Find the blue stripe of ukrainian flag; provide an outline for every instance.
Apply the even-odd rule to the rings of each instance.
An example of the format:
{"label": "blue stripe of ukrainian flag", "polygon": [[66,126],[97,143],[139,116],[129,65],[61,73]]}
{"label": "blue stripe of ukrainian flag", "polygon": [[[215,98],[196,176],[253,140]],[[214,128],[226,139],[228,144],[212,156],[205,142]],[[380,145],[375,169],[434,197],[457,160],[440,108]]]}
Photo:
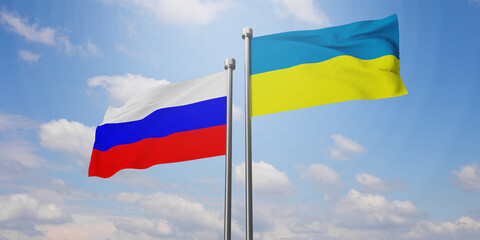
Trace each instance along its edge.
{"label": "blue stripe of ukrainian flag", "polygon": [[380,20],[358,22],[341,26],[309,31],[299,31],[282,33],[252,38],[251,47],[251,92],[252,116],[261,115],[338,102],[360,99],[378,99],[399,96],[407,94],[399,74],[399,43],[398,22],[396,14]]}

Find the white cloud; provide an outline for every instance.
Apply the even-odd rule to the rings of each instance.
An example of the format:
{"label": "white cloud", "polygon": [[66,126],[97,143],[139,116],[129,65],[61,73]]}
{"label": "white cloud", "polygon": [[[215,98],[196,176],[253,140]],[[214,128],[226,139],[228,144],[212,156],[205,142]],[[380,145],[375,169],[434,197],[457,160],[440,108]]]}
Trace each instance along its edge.
{"label": "white cloud", "polygon": [[123,185],[126,185],[144,188],[157,189],[161,189],[159,188],[165,187],[165,184],[159,183],[156,179],[149,176],[143,173],[140,173],[131,169],[124,169],[111,177],[107,180]]}
{"label": "white cloud", "polygon": [[[317,212],[307,205],[284,204],[275,204],[260,202],[255,205],[255,231],[254,235],[255,239],[271,240],[276,239],[299,239],[303,240],[324,239],[336,240],[359,239],[386,239],[399,240],[404,239],[441,240],[459,239],[466,240],[478,239],[479,233],[479,222],[469,217],[462,217],[455,221],[449,222],[441,222],[419,221],[412,227],[404,228],[346,228],[341,226],[339,220],[334,217],[319,217]],[[169,221],[151,217],[116,216],[77,214],[72,214],[73,221],[62,224],[49,224],[35,225],[37,229],[45,234],[44,238],[55,240],[65,239],[65,235],[74,240],[101,239],[138,239],[143,240],[150,239],[222,239],[222,229],[216,231],[191,233],[185,228],[179,228],[173,225]],[[0,233],[8,239],[39,239],[0,229]],[[233,235],[233,239],[241,239],[244,235],[238,228]],[[267,226],[263,226],[264,219],[268,221]],[[243,215],[244,211],[238,211],[239,215]],[[238,227],[234,220],[234,228]]]}
{"label": "white cloud", "polygon": [[362,153],[366,151],[367,150],[358,143],[339,134],[334,134],[330,136],[333,140],[334,140],[336,145],[330,149],[330,157],[334,159],[345,160],[352,158],[355,154]]}
{"label": "white cloud", "polygon": [[38,43],[48,44],[52,45],[55,44],[55,37],[56,31],[49,27],[39,28],[38,24],[29,24],[27,20],[21,18],[15,14],[7,11],[3,8],[0,12],[0,22],[5,25],[8,30],[16,33],[24,37],[27,41],[40,42]]}
{"label": "white cloud", "polygon": [[379,178],[375,176],[364,173],[359,173],[355,175],[356,181],[365,189],[363,190],[372,191],[378,191],[382,192],[391,190],[396,189],[400,187],[400,183],[395,183],[393,184]]}
{"label": "white cloud", "polygon": [[18,53],[19,57],[23,59],[24,61],[29,62],[37,62],[40,57],[40,55],[34,53],[27,50],[20,50]]}
{"label": "white cloud", "polygon": [[124,192],[116,195],[116,199],[120,202],[127,203],[133,203],[143,207],[145,214],[151,217],[155,216],[160,217],[174,224],[182,226],[186,228],[198,230],[201,229],[210,229],[217,230],[223,228],[223,222],[213,213],[205,209],[202,204],[171,194],[160,192],[150,195],[138,193],[128,193]]}
{"label": "white cloud", "polygon": [[[43,175],[39,176],[28,176],[28,181],[35,181],[39,182],[44,183],[44,187],[35,186],[33,185],[21,186],[21,189],[26,192],[31,196],[37,199],[37,200],[46,202],[46,201],[55,203],[60,205],[64,205],[70,202],[75,202],[85,200],[87,199],[91,201],[96,200],[102,199],[102,197],[99,193],[87,192],[79,189],[74,186],[64,182],[60,179],[49,179]],[[31,171],[25,173],[34,175],[36,173],[32,171]]]}
{"label": "white cloud", "polygon": [[129,56],[135,57],[139,57],[142,55],[138,53],[130,50],[126,47],[123,45],[119,43],[118,43],[116,44],[115,45],[115,50],[116,52],[125,54]]}
{"label": "white cloud", "polygon": [[20,129],[26,129],[30,130],[35,128],[36,124],[32,121],[24,116],[11,114],[4,114],[0,113],[0,132],[3,131],[8,131]]}
{"label": "white cloud", "polygon": [[100,87],[106,90],[108,94],[110,102],[115,105],[123,105],[127,100],[136,95],[157,86],[170,83],[166,80],[157,80],[153,78],[148,78],[141,75],[135,75],[128,73],[123,76],[98,76],[88,79],[87,83],[91,87]]}
{"label": "white cloud", "polygon": [[[293,188],[287,175],[287,174],[276,169],[273,165],[261,161],[259,162],[253,162],[252,169],[253,187],[253,191],[258,194],[271,197],[274,197],[286,195],[292,192]],[[237,165],[234,164],[233,175],[235,181],[239,183],[245,183],[245,163],[241,164]]]}
{"label": "white cloud", "polygon": [[478,169],[478,163],[475,162],[470,165],[466,165],[461,167],[462,168],[458,171],[452,171],[452,173],[458,178],[452,181],[458,185],[462,188],[472,190],[480,190],[480,170],[476,170]]}
{"label": "white cloud", "polygon": [[[287,204],[266,202],[261,200],[256,202],[254,211],[255,225],[255,239],[271,240],[276,239],[335,239],[339,240],[356,239],[390,239],[394,240],[409,239],[441,240],[454,239],[474,240],[479,236],[479,222],[469,217],[463,217],[456,221],[436,223],[418,220],[424,216],[410,201],[387,201],[383,195],[362,194],[355,190],[350,190],[348,194],[333,203],[329,215],[314,204]],[[123,193],[115,196],[120,202],[137,204],[143,208],[144,217],[115,217],[114,224],[117,230],[117,234],[110,238],[121,239],[221,239],[221,213],[216,214],[207,210],[197,202],[169,194],[162,193],[149,195],[137,193]],[[238,229],[238,223],[244,223],[244,215],[242,204],[234,204],[233,212],[234,232],[234,238],[240,238],[245,235]],[[199,216],[208,216],[202,221],[217,221],[217,227],[203,227]],[[193,220],[184,220],[190,213]]]}
{"label": "white cloud", "polygon": [[409,226],[415,224],[416,220],[422,215],[415,206],[415,205],[408,201],[396,201],[388,202],[383,195],[371,194],[363,194],[353,189],[351,189],[346,196],[342,197],[333,207],[333,213],[340,218],[340,225],[349,228],[391,228]]}
{"label": "white cloud", "polygon": [[[27,133],[31,130],[37,129],[38,125],[31,120],[21,115],[5,114],[0,113],[0,137],[3,136],[10,140],[4,141],[0,141],[0,161],[4,166],[8,166],[16,168],[31,167],[39,167],[45,164],[45,160],[36,154],[37,150],[37,146],[29,141],[23,140],[22,136],[24,132]],[[16,164],[22,165],[20,167]],[[8,172],[7,175],[11,175]]]}
{"label": "white cloud", "polygon": [[243,112],[243,110],[242,109],[235,105],[233,105],[232,108],[232,117],[234,121],[238,121],[242,120]]}
{"label": "white cloud", "polygon": [[[16,14],[8,11],[5,9],[0,10],[0,22],[4,25],[7,30],[14,32],[24,37],[28,41],[41,43],[49,45],[56,45],[63,49],[67,54],[71,55],[100,56],[100,52],[97,46],[88,39],[82,44],[77,45],[71,43],[68,36],[60,34],[58,34],[56,30],[50,27],[40,28],[37,23],[33,24],[29,24],[27,19],[22,18]],[[19,52],[22,59],[29,61],[37,61],[39,56],[29,52],[25,53]]]}
{"label": "white cloud", "polygon": [[123,45],[118,43],[116,44],[115,45],[115,50],[118,52],[128,52],[128,49]]}
{"label": "white cloud", "polygon": [[89,39],[87,39],[87,41],[83,43],[82,50],[84,55],[89,56],[100,56],[100,52],[97,46]]}
{"label": "white cloud", "polygon": [[[330,220],[325,220],[314,205],[294,204],[286,204],[261,201],[256,201],[254,205],[254,239],[272,240],[279,239],[299,239],[303,240],[324,239],[335,239],[327,236],[327,227],[335,222]],[[239,211],[237,206],[236,211],[233,215],[241,215],[243,218],[238,221],[244,223],[244,211]]]}
{"label": "white cloud", "polygon": [[144,218],[132,218],[124,220],[124,219],[115,221],[114,225],[119,230],[128,232],[134,234],[144,234],[155,237],[163,237],[172,233],[172,229],[168,222],[164,220],[155,220]]}
{"label": "white cloud", "polygon": [[433,239],[437,240],[464,239],[477,239],[480,235],[480,221],[477,221],[467,216],[463,216],[454,222],[441,222],[421,221],[409,232],[402,237],[405,239]]}
{"label": "white cloud", "polygon": [[93,43],[92,43],[90,39],[87,39],[87,41],[80,45],[72,44],[70,41],[68,36],[60,36],[56,39],[58,40],[58,45],[63,49],[66,54],[71,55],[95,56],[97,57],[101,55],[99,50],[97,46]]}
{"label": "white cloud", "polygon": [[130,239],[128,238],[114,238],[112,237],[116,229],[111,219],[112,217],[100,215],[90,214],[72,214],[72,221],[63,224],[51,225],[43,225],[37,226],[38,230],[44,233],[45,237],[44,239],[55,240],[62,240],[67,239],[66,237],[67,235],[69,240],[78,240],[101,239]]}
{"label": "white cloud", "polygon": [[119,43],[115,44],[115,50],[118,52],[130,53],[130,51],[123,45]]}
{"label": "white cloud", "polygon": [[480,0],[468,0],[470,4],[471,3],[480,3]]}
{"label": "white cloud", "polygon": [[19,140],[18,141],[0,142],[0,161],[14,161],[20,163],[26,167],[38,167],[46,161],[34,153],[38,150],[30,143],[25,141]]}
{"label": "white cloud", "polygon": [[[24,174],[26,172],[26,168],[23,164],[13,161],[2,161],[4,160],[0,161],[0,181],[4,181],[6,180],[8,181],[16,179],[20,176]],[[24,175],[29,177],[30,180],[31,175]]]}
{"label": "white cloud", "polygon": [[[426,215],[420,213],[409,201],[388,201],[381,195],[362,194],[352,189],[348,194],[332,205],[333,209],[328,215],[322,210],[323,206],[318,206],[318,203],[308,204],[287,204],[256,201],[255,206],[254,218],[255,226],[255,239],[271,240],[276,239],[294,239],[309,240],[318,239],[341,240],[363,239],[380,240],[386,239],[397,240],[413,239],[432,240],[448,240],[452,239],[473,240],[478,239],[480,229],[478,225],[480,222],[469,217],[463,217],[456,221],[435,223],[419,220]],[[267,220],[267,226],[258,227],[257,215],[263,221]],[[238,211],[237,215],[244,214],[244,211]],[[338,213],[339,209],[344,209],[344,212]],[[429,228],[433,230],[424,230]]]}
{"label": "white cloud", "polygon": [[35,227],[35,225],[46,224],[59,224],[71,221],[71,216],[54,204],[41,204],[34,198],[26,194],[14,194],[7,196],[0,196],[0,220],[0,228],[7,229],[20,230],[28,235],[37,235],[41,234]]}
{"label": "white cloud", "polygon": [[342,182],[339,175],[336,171],[325,165],[321,164],[310,164],[300,175],[300,179],[305,179],[310,180],[319,185],[324,186],[341,186]]}
{"label": "white cloud", "polygon": [[[143,210],[146,219],[131,220],[134,224],[127,225],[128,221],[116,221],[116,227],[123,231],[133,233],[146,234],[154,237],[158,237],[162,235],[168,235],[174,239],[219,239],[223,231],[223,217],[222,213],[215,213],[204,208],[202,204],[198,202],[189,200],[169,193],[159,192],[150,195],[138,193],[124,193],[116,194],[117,201],[124,203],[131,203],[140,206]],[[240,229],[236,222],[232,222],[232,230],[235,234],[239,234]],[[150,225],[148,226],[142,225],[142,222]]]}
{"label": "white cloud", "polygon": [[217,16],[221,12],[233,7],[236,4],[229,0],[223,0],[213,1],[209,0],[205,1],[195,0],[184,0],[182,1],[172,0],[113,0],[123,6],[130,8],[134,7],[139,10],[139,13],[145,16],[153,16],[163,22],[171,24],[187,26],[192,26],[205,25],[211,23]]}
{"label": "white cloud", "polygon": [[288,222],[288,227],[292,232],[297,233],[323,233],[327,231],[327,227],[325,222],[317,221],[306,223],[298,221],[293,221],[289,223]]}
{"label": "white cloud", "polygon": [[320,26],[326,26],[330,25],[329,19],[322,9],[312,0],[272,0],[274,7],[275,12],[278,16],[282,17],[286,17],[292,15],[299,20],[303,22]]}
{"label": "white cloud", "polygon": [[65,119],[61,119],[57,120],[53,120],[40,126],[39,136],[41,145],[51,150],[65,152],[65,153],[77,155],[81,158],[78,164],[85,165],[88,161],[92,151],[95,133],[95,128],[87,126],[75,121],[69,121]]}

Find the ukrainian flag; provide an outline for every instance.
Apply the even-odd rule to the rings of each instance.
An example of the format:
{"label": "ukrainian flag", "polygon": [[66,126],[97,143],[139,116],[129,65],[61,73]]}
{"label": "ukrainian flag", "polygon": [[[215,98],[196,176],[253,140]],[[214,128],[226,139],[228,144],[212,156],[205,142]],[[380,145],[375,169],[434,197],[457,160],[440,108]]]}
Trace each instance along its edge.
{"label": "ukrainian flag", "polygon": [[334,27],[316,30],[288,32],[251,38],[251,116],[256,116],[338,102],[363,99],[369,100],[387,98],[408,94],[399,75],[399,33],[397,16],[393,15],[380,20],[365,21]]}

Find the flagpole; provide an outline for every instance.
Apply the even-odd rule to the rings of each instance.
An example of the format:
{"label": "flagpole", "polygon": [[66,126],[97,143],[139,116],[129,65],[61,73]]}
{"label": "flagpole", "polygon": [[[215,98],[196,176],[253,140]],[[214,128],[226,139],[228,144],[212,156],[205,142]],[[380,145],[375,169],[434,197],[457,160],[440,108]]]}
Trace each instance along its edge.
{"label": "flagpole", "polygon": [[246,240],[253,240],[253,222],[252,189],[252,161],[251,138],[251,115],[250,92],[250,42],[253,35],[253,30],[247,26],[242,29],[242,37],[245,41],[245,171],[246,195],[245,193],[246,201]]}
{"label": "flagpole", "polygon": [[235,68],[235,58],[227,58],[224,63],[224,67],[227,72],[228,77],[227,82],[227,123],[226,144],[225,167],[225,192],[224,215],[224,240],[231,240],[231,196],[232,178],[231,174],[232,170],[232,102],[233,102],[232,98],[233,94],[232,90],[233,76],[233,71]]}

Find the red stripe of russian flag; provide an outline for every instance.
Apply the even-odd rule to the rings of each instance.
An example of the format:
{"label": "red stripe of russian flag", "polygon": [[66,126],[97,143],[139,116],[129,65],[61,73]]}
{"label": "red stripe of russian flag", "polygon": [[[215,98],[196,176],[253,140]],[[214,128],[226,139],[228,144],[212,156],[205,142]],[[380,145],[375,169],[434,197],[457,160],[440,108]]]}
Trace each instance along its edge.
{"label": "red stripe of russian flag", "polygon": [[110,177],[120,170],[129,168],[140,169],[145,169],[157,164],[178,162],[210,157],[225,155],[226,143],[226,124],[218,126],[195,130],[175,133],[166,137],[160,138],[148,138],[135,143],[115,146],[104,152],[94,149],[92,154],[89,172],[89,176],[96,176],[106,178]]}

